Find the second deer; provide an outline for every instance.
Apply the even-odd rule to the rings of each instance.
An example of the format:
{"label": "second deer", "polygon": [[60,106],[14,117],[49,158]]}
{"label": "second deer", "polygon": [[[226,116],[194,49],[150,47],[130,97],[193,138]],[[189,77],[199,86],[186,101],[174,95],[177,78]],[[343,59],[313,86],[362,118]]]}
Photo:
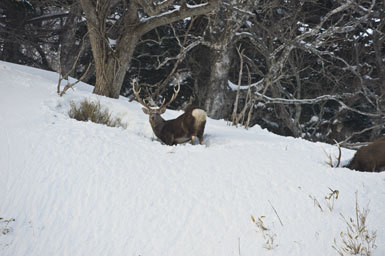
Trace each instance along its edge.
{"label": "second deer", "polygon": [[350,162],[346,167],[350,169],[367,172],[378,172],[385,171],[385,136],[374,141],[368,145],[359,148]]}
{"label": "second deer", "polygon": [[164,143],[168,145],[174,145],[190,141],[192,145],[197,136],[201,145],[203,141],[203,137],[206,121],[206,112],[199,108],[190,105],[186,108],[184,113],[175,119],[169,120],[165,120],[160,116],[166,111],[166,107],[174,101],[180,90],[180,84],[178,80],[178,87],[174,91],[172,98],[166,104],[164,100],[160,107],[154,108],[150,107],[139,95],[141,88],[137,91],[135,88],[135,81],[133,81],[132,86],[134,94],[138,101],[145,108],[142,108],[143,112],[148,115],[150,124],[155,135]]}

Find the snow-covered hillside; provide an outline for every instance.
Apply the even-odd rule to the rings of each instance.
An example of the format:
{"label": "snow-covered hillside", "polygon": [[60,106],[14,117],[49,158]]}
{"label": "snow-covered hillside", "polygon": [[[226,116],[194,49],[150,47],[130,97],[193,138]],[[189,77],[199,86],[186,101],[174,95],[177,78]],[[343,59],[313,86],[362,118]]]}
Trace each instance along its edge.
{"label": "snow-covered hillside", "polygon": [[[58,74],[7,63],[0,61],[0,218],[0,255],[33,255],[37,256],[68,255],[156,255],[211,255],[338,255],[333,247],[335,238],[338,249],[342,246],[340,232],[346,232],[347,225],[342,216],[355,219],[355,192],[357,191],[359,208],[368,208],[367,229],[377,232],[376,248],[372,255],[385,255],[385,173],[362,173],[343,168],[330,168],[325,162],[327,158],[324,149],[332,155],[337,154],[337,149],[330,145],[274,135],[257,126],[248,130],[228,126],[225,121],[207,120],[204,145],[190,145],[166,146],[155,140],[150,126],[138,103],[122,98],[115,100],[91,94],[91,87],[82,83],[61,98],[56,93]],[[88,122],[79,122],[69,118],[67,113],[71,102],[78,102],[85,98],[98,100],[127,125],[127,129],[113,128]],[[327,206],[333,199],[326,200],[332,189],[340,192],[331,211]],[[343,149],[342,161],[346,164],[355,152]],[[180,112],[166,111],[165,118],[176,117]],[[251,215],[258,222],[259,226],[252,222]],[[262,232],[262,225],[269,229]]]}

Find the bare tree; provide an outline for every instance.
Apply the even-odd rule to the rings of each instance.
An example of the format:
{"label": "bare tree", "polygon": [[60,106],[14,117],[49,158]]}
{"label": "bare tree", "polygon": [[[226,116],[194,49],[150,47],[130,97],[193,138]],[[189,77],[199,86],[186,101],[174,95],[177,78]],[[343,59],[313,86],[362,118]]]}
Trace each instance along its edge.
{"label": "bare tree", "polygon": [[229,86],[229,82],[232,78],[230,73],[233,66],[232,61],[237,58],[235,49],[236,43],[239,39],[237,35],[244,24],[253,13],[247,10],[252,9],[256,1],[235,0],[237,1],[222,1],[220,7],[216,13],[208,16],[207,24],[204,31],[202,46],[195,54],[192,59],[198,63],[198,68],[193,70],[195,80],[197,84],[196,88],[199,103],[207,112],[208,116],[215,119],[228,118],[232,111],[234,95],[236,95]]}
{"label": "bare tree", "polygon": [[[372,10],[379,4],[375,0],[367,1],[356,1],[334,2],[329,4],[310,1],[261,1],[248,23],[249,33],[243,33],[245,39],[257,53],[245,50],[245,54],[254,62],[254,82],[253,86],[255,101],[263,112],[258,112],[266,123],[280,134],[306,137],[317,136],[326,118],[332,121],[331,125],[338,124],[336,115],[351,113],[373,119],[381,119],[384,111],[380,104],[381,94],[375,91],[359,68],[363,57],[357,53],[358,60],[352,59],[352,51],[345,51],[352,48],[354,41],[360,40],[370,33],[365,29],[370,21],[376,17],[376,12]],[[305,118],[309,121],[309,125],[317,124],[312,135],[308,131],[303,131]],[[314,8],[318,4],[325,5],[320,8]],[[324,132],[324,136],[328,136],[328,132]],[[380,22],[377,26],[382,27]]]}
{"label": "bare tree", "polygon": [[[197,5],[188,5],[184,0],[180,6],[174,1],[170,0],[164,1],[158,1],[138,0],[126,1],[100,0],[96,2],[89,0],[79,0],[87,20],[88,31],[94,58],[96,71],[96,80],[94,93],[114,98],[119,96],[124,77],[130,64],[134,50],[140,38],[145,34],[155,28],[164,25],[192,16],[206,14],[215,9],[218,4],[219,0],[210,0],[205,3]],[[110,27],[107,26],[108,20],[117,16],[115,11],[111,12],[116,7],[120,7],[121,14]]]}

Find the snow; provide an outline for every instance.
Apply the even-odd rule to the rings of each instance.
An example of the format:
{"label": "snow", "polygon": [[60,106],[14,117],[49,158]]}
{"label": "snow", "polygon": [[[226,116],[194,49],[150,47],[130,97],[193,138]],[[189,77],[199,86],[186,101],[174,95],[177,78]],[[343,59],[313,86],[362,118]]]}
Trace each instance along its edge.
{"label": "snow", "polygon": [[[250,86],[250,88],[255,87],[256,87],[258,92],[259,91],[262,89],[261,84],[262,86],[263,79],[262,79],[257,82],[249,85],[242,85],[239,87],[241,91],[242,90],[247,90]],[[237,91],[238,90],[238,86],[239,85],[235,84],[229,80],[228,79],[228,84],[229,88],[233,91]]]}
{"label": "snow", "polygon": [[[341,232],[346,232],[347,227],[341,216],[355,218],[355,194],[357,190],[359,206],[371,209],[367,221],[368,230],[377,231],[376,248],[372,255],[385,255],[385,173],[362,173],[343,168],[332,168],[327,165],[324,150],[333,156],[338,150],[331,145],[275,135],[257,126],[247,130],[230,126],[225,121],[208,119],[205,132],[204,145],[191,145],[165,146],[155,139],[147,118],[142,112],[140,104],[128,101],[127,98],[114,99],[93,95],[90,86],[80,83],[61,98],[56,93],[58,74],[4,62],[0,62],[0,218],[0,231],[9,230],[0,235],[0,256],[37,255],[286,255],[338,255],[332,247],[334,238],[339,244]],[[69,104],[85,98],[98,101],[127,124],[127,128],[113,128],[88,122],[79,122],[68,117]],[[273,249],[266,250],[266,239],[250,217],[262,219],[270,235],[275,237]],[[340,191],[332,211],[328,210],[325,198],[330,192],[329,188]],[[355,152],[343,148],[342,161],[345,165]],[[164,118],[174,118],[182,112],[167,110]],[[316,205],[314,199],[318,201],[323,211]]]}
{"label": "snow", "polygon": [[315,123],[319,121],[319,117],[317,116],[312,116],[309,121],[310,122]]}
{"label": "snow", "polygon": [[152,19],[166,16],[171,14],[180,10],[180,6],[178,5],[173,5],[174,9],[163,12],[158,15],[151,16],[147,17],[143,17],[139,20],[143,23],[147,22]]}
{"label": "snow", "polygon": [[110,38],[108,38],[108,40],[110,47],[115,47],[117,42],[118,41]]}
{"label": "snow", "polygon": [[190,5],[192,4],[186,4],[187,8],[193,9],[194,8],[201,8],[209,4],[207,3],[203,3],[199,4]]}

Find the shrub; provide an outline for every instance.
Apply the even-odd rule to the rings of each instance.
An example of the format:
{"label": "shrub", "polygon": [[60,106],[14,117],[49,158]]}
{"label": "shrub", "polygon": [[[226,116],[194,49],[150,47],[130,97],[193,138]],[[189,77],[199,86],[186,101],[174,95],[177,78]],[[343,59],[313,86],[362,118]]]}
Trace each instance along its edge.
{"label": "shrub", "polygon": [[73,118],[79,121],[90,121],[95,123],[102,124],[106,125],[110,127],[121,127],[125,128],[127,125],[123,124],[120,118],[112,118],[111,114],[107,108],[102,108],[102,107],[99,101],[93,102],[89,101],[86,99],[81,102],[78,107],[74,102],[71,102],[71,107],[68,114],[70,118]]}

